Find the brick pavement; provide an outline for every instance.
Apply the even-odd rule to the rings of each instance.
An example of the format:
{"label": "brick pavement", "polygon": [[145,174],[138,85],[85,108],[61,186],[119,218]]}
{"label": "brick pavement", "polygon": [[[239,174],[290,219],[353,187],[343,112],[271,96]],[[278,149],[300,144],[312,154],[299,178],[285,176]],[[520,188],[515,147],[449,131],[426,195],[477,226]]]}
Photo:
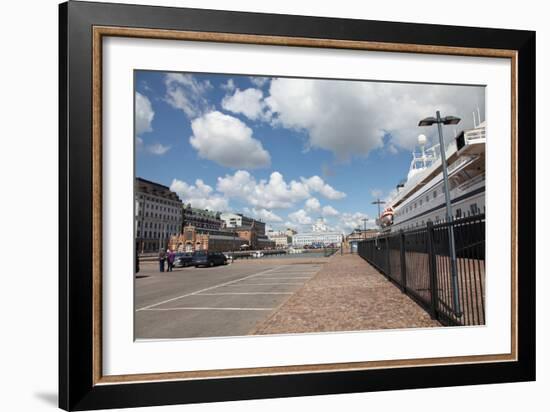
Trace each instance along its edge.
{"label": "brick pavement", "polygon": [[388,329],[430,327],[442,326],[439,322],[432,320],[428,314],[398,288],[359,256],[347,254],[332,256],[319,272],[278,308],[269,318],[257,325],[251,334],[273,334]]}

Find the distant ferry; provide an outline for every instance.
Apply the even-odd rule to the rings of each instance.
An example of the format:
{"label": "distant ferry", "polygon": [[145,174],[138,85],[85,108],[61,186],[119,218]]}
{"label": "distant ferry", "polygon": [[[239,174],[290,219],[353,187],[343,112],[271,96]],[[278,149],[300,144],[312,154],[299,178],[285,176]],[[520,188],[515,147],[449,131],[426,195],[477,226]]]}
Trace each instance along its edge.
{"label": "distant ferry", "polygon": [[[426,137],[420,134],[418,143],[421,153],[414,152],[407,178],[405,182],[397,186],[397,194],[386,204],[386,208],[377,221],[382,231],[392,231],[412,229],[423,226],[429,221],[436,223],[446,220],[446,207],[439,144],[426,149]],[[464,131],[447,147],[446,154],[448,167],[449,183],[453,219],[485,213],[485,170],[486,122],[482,122],[472,129]]]}

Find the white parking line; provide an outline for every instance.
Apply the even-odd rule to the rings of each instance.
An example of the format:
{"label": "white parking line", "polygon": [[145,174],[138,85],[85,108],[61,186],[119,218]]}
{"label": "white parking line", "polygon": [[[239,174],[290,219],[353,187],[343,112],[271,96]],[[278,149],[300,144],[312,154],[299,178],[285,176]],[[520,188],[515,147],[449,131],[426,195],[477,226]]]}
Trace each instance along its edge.
{"label": "white parking line", "polygon": [[290,295],[293,293],[289,292],[230,292],[226,293],[202,293],[195,296],[212,296],[231,295]]}
{"label": "white parking line", "polygon": [[160,311],[183,310],[209,310],[242,311],[271,311],[276,308],[236,308],[230,307],[226,308],[210,307],[176,307],[174,308],[159,308],[139,309],[146,311]]}
{"label": "white parking line", "polygon": [[278,267],[276,267],[269,269],[256,273],[249,275],[248,276],[231,281],[216,285],[206,288],[193,292],[169,299],[150,305],[144,307],[136,310],[139,311],[149,309],[167,303],[186,297],[199,294],[199,293],[203,292],[220,287],[232,284],[240,281],[258,276],[262,274],[271,272]]}

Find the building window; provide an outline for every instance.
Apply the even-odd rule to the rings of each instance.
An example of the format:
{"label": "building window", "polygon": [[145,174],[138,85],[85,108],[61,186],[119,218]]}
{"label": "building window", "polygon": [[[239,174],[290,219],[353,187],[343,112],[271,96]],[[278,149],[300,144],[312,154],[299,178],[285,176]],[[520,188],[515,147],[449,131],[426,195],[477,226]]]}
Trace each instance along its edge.
{"label": "building window", "polygon": [[434,190],[433,195],[434,200],[437,196],[437,190]]}

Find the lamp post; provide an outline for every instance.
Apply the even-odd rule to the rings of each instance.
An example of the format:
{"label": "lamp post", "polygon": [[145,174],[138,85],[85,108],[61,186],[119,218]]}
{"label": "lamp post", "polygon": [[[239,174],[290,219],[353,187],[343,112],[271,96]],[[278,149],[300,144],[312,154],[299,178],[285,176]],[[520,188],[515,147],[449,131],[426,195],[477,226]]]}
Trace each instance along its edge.
{"label": "lamp post", "polygon": [[235,245],[236,235],[234,228],[232,232],[233,237],[232,248],[232,256],[234,256],[235,252],[235,247],[236,249]]}
{"label": "lamp post", "polygon": [[368,219],[367,218],[363,218],[362,220],[364,225],[363,238],[366,239],[366,223]]}
{"label": "lamp post", "polygon": [[381,199],[377,199],[376,201],[371,202],[371,204],[375,204],[378,205],[378,217],[379,219],[381,214],[380,211],[380,205],[385,203],[386,202],[379,200]]}
{"label": "lamp post", "polygon": [[462,315],[459,298],[458,282],[456,254],[454,235],[454,230],[452,222],[452,213],[448,177],[447,164],[444,144],[443,139],[442,125],[455,125],[460,122],[460,118],[453,116],[447,116],[442,118],[439,111],[436,111],[436,117],[428,117],[420,121],[418,126],[430,126],[437,123],[443,179],[446,207],[446,215],[448,226],[449,247],[451,263],[451,275],[453,294],[453,303],[455,314],[460,317]]}

